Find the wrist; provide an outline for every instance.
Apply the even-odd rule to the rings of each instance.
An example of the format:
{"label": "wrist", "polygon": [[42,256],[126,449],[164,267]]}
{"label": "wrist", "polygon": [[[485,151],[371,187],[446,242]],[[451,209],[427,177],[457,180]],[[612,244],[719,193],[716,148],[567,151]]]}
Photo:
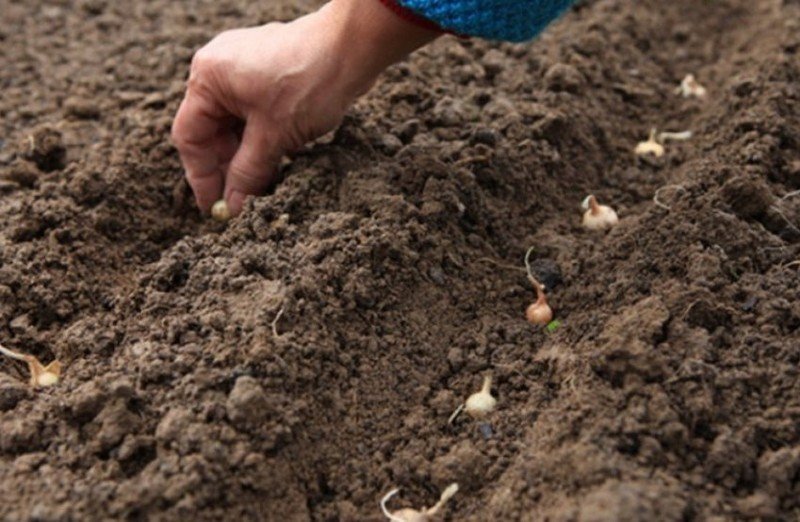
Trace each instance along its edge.
{"label": "wrist", "polygon": [[379,74],[389,66],[405,58],[412,52],[437,38],[443,33],[432,23],[426,24],[401,14],[388,6],[393,4],[393,0],[332,0],[320,10],[327,17],[333,40],[333,51],[341,60],[342,76],[352,83],[356,90],[366,91]]}

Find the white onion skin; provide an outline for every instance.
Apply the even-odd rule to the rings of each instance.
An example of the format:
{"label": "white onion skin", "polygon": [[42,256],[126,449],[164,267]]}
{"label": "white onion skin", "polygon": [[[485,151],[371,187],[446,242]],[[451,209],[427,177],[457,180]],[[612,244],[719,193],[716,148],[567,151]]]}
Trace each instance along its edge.
{"label": "white onion skin", "polygon": [[609,206],[599,204],[594,196],[590,194],[584,202],[589,206],[583,216],[582,224],[584,228],[594,231],[598,231],[610,229],[618,223],[619,219],[615,211]]}
{"label": "white onion skin", "polygon": [[227,222],[231,217],[230,211],[225,200],[219,200],[212,206],[211,210],[211,214],[214,219],[221,222]]}

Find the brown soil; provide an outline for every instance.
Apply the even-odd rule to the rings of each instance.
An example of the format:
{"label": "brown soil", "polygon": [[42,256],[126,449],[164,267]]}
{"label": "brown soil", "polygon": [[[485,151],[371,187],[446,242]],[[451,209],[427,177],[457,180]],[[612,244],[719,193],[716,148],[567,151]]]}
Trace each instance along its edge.
{"label": "brown soil", "polygon": [[[786,196],[800,188],[800,6],[796,0],[655,1],[603,0],[583,2],[537,41],[521,47],[447,38],[391,70],[330,141],[310,147],[285,164],[283,181],[270,196],[250,202],[245,215],[222,228],[197,216],[167,135],[192,52],[221,29],[288,18],[312,8],[314,2],[0,1],[0,343],[66,365],[62,384],[42,391],[27,388],[23,366],[0,359],[0,520],[381,520],[377,500],[395,485],[403,489],[392,505],[431,505],[451,480],[461,485],[445,520],[796,520],[800,515],[800,196]],[[534,295],[523,273],[496,264],[519,265],[528,246],[535,246],[536,265],[549,282],[560,327],[552,334],[526,324],[522,313]],[[447,417],[492,372],[499,404],[488,426]],[[606,235],[581,230],[579,201],[590,191],[617,208],[622,223]],[[691,141],[669,144],[665,157],[636,159],[630,151],[651,128],[695,131]],[[672,89],[689,72],[710,90],[707,101],[682,99]]]}

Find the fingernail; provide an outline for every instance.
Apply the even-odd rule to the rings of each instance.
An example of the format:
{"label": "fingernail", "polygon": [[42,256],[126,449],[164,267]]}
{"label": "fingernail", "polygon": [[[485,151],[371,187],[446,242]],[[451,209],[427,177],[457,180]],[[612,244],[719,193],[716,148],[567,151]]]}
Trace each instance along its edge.
{"label": "fingernail", "polygon": [[241,212],[246,196],[247,195],[243,193],[232,189],[228,196],[227,202],[230,210],[233,215],[237,215]]}

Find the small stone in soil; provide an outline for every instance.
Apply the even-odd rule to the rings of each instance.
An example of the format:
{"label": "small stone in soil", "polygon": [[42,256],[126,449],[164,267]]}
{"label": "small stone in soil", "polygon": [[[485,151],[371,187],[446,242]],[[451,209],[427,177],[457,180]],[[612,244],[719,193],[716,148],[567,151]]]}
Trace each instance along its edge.
{"label": "small stone in soil", "polygon": [[403,142],[396,136],[390,133],[386,133],[381,136],[380,140],[379,145],[387,155],[394,156],[403,146]]}
{"label": "small stone in soil", "polygon": [[433,266],[429,268],[428,274],[431,280],[439,286],[443,286],[446,282],[443,270],[437,266]]}
{"label": "small stone in soil", "polygon": [[490,128],[481,127],[476,130],[472,136],[471,140],[473,143],[477,143],[484,144],[490,146],[496,145],[497,141],[497,132]]}
{"label": "small stone in soil", "polygon": [[544,80],[548,90],[558,92],[564,91],[573,93],[577,93],[581,91],[586,82],[584,76],[572,65],[557,63],[549,68],[545,74]]}
{"label": "small stone in soil", "polygon": [[744,303],[742,304],[741,309],[746,312],[749,312],[753,310],[758,300],[759,299],[755,296],[750,296],[750,297],[746,299]]}
{"label": "small stone in soil", "polygon": [[765,182],[759,178],[754,176],[752,177],[740,177],[734,178],[726,182],[721,189],[722,195],[724,199],[730,206],[734,213],[742,219],[754,219],[763,216],[772,203],[774,198]]}
{"label": "small stone in soil", "polygon": [[24,156],[34,162],[41,171],[48,172],[64,168],[66,157],[66,149],[64,145],[61,132],[51,127],[44,126],[35,130],[29,137],[30,144],[25,146],[29,147]]}
{"label": "small stone in soil", "polygon": [[493,437],[493,430],[491,424],[482,422],[478,425],[478,429],[484,439],[488,440]]}
{"label": "small stone in soil", "polygon": [[73,96],[66,99],[63,104],[64,111],[66,116],[84,120],[93,119],[97,119],[101,113],[95,102],[91,100]]}

